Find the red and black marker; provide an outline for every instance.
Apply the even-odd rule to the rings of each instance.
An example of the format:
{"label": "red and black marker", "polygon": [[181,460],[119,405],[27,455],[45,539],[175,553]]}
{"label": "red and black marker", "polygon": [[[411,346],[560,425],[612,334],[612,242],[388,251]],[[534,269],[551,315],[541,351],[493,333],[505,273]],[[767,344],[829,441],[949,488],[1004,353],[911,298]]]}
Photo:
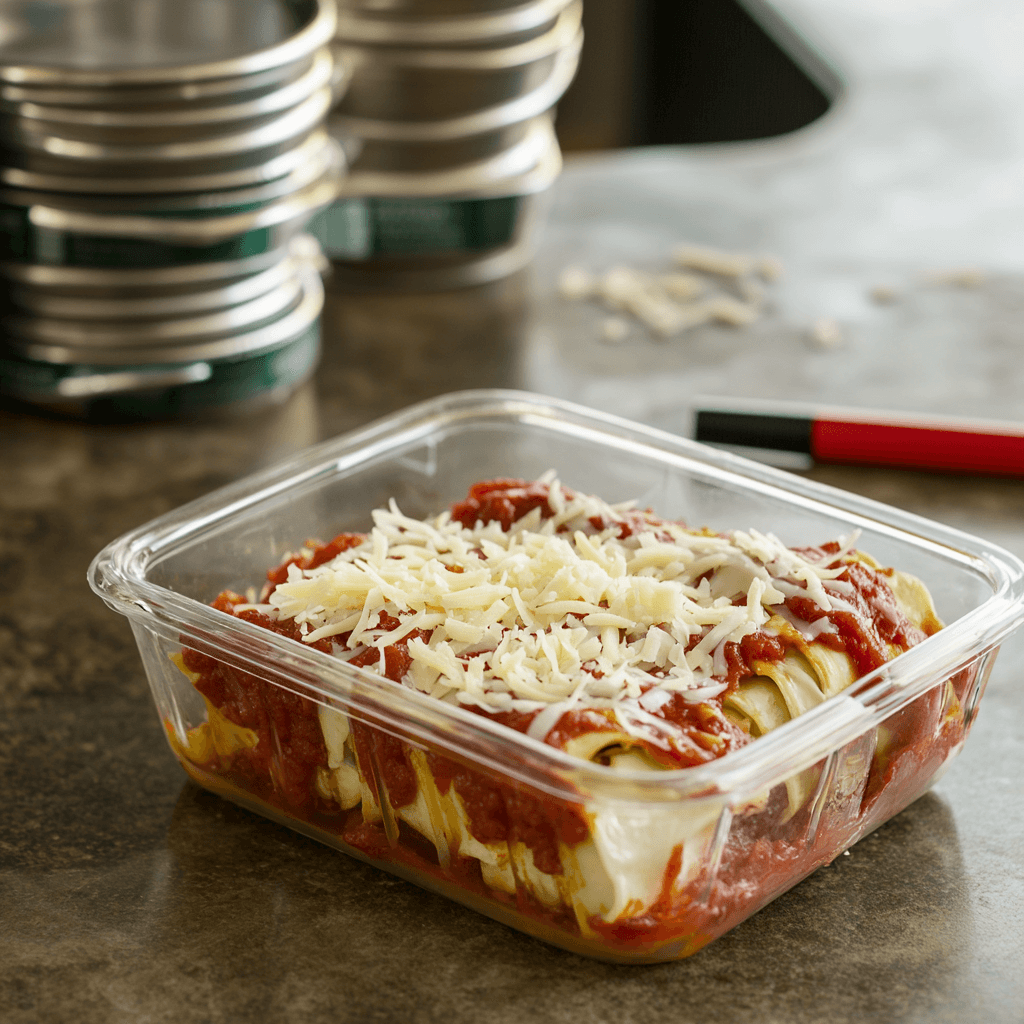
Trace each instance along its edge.
{"label": "red and black marker", "polygon": [[950,419],[869,410],[815,409],[799,414],[792,405],[779,405],[778,412],[764,405],[751,410],[701,408],[695,413],[695,437],[698,441],[806,454],[821,463],[855,464],[962,473],[1024,477],[1024,424]]}

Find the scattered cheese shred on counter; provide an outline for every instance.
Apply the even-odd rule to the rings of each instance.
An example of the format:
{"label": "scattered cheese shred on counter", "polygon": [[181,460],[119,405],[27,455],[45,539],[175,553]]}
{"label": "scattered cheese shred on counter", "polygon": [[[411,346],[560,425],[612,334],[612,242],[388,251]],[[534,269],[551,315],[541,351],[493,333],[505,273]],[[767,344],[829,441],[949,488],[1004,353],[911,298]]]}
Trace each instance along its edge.
{"label": "scattered cheese shred on counter", "polygon": [[[558,289],[563,298],[572,301],[596,300],[614,313],[628,313],[659,338],[671,338],[701,325],[716,322],[736,327],[748,326],[761,316],[766,299],[763,283],[775,281],[781,275],[781,265],[776,258],[724,252],[703,246],[687,245],[676,249],[674,260],[679,270],[663,273],[653,273],[626,266],[616,266],[599,275],[577,266],[566,267],[559,278]],[[616,317],[605,321],[602,333],[604,340],[614,343],[624,340],[623,319]],[[735,295],[721,289],[723,284],[733,289]]]}
{"label": "scattered cheese shred on counter", "polygon": [[820,317],[815,320],[811,326],[809,333],[809,338],[816,347],[824,349],[836,348],[841,345],[843,340],[841,328],[835,320],[825,317]]}
{"label": "scattered cheese shred on counter", "polygon": [[[406,638],[411,664],[402,683],[445,700],[496,710],[534,712],[556,704],[563,711],[584,699],[589,707],[619,708],[657,690],[700,702],[725,690],[723,646],[762,629],[787,596],[799,591],[827,612],[838,598],[830,582],[843,573],[852,538],[844,538],[837,552],[816,560],[786,547],[776,537],[752,530],[715,534],[664,521],[650,513],[566,490],[552,474],[539,481],[547,486],[547,508],[535,508],[506,529],[496,520],[467,527],[447,512],[423,521],[405,516],[394,502],[373,513],[374,526],[364,541],[316,568],[301,569],[293,563],[261,609],[274,617],[292,619],[304,629],[306,642],[348,634],[339,656],[384,649]],[[627,725],[643,717],[630,703],[619,717]]]}

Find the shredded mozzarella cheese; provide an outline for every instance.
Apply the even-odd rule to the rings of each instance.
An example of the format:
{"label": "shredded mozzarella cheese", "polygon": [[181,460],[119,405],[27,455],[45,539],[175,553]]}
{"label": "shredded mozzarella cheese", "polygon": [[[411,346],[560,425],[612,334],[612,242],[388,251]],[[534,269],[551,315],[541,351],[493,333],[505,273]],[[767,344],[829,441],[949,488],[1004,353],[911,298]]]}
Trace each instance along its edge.
{"label": "shredded mozzarella cheese", "polygon": [[[374,526],[364,541],[314,569],[292,567],[261,608],[299,623],[306,642],[348,633],[342,657],[377,649],[383,668],[385,648],[405,640],[412,663],[402,683],[438,698],[492,710],[541,711],[528,731],[541,740],[576,703],[608,708],[624,729],[663,743],[652,713],[675,693],[697,703],[725,690],[725,646],[763,628],[772,613],[783,613],[786,596],[803,594],[824,611],[843,606],[840,562],[856,538],[842,538],[839,553],[816,560],[784,546],[778,538],[751,530],[714,535],[633,511],[627,532],[621,529],[631,505],[610,506],[597,497],[566,491],[552,473],[546,475],[548,517],[536,508],[503,531],[497,521],[466,527],[446,513],[424,521],[405,516],[394,502],[373,514]],[[400,622],[392,629],[383,625],[385,615]]]}

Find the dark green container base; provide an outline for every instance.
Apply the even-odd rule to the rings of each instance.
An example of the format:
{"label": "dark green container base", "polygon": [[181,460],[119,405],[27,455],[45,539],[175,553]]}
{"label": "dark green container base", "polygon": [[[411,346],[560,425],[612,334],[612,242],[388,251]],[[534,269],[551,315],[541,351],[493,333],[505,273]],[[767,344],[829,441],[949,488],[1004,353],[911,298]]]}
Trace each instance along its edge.
{"label": "dark green container base", "polygon": [[317,238],[325,255],[332,260],[347,261],[478,253],[511,243],[530,196],[503,196],[465,199],[436,198],[370,198],[341,200],[319,213],[310,221],[307,230]]}
{"label": "dark green container base", "polygon": [[[194,382],[81,397],[60,393],[61,380],[137,370],[152,374],[161,367],[60,366],[16,358],[0,351],[0,399],[4,405],[48,412],[54,415],[93,422],[120,422],[216,416],[255,411],[281,402],[312,375],[321,353],[319,320],[300,336],[274,349],[244,359],[209,361],[209,376]],[[163,367],[170,372],[181,367]]]}
{"label": "dark green container base", "polygon": [[215,244],[201,246],[171,243],[158,240],[93,236],[34,227],[23,216],[20,221],[11,215],[14,208],[0,208],[0,229],[4,230],[0,243],[0,255],[5,260],[54,266],[121,270],[138,268],[159,269],[191,264],[218,263],[261,255],[282,245],[282,230],[278,227],[259,228]]}

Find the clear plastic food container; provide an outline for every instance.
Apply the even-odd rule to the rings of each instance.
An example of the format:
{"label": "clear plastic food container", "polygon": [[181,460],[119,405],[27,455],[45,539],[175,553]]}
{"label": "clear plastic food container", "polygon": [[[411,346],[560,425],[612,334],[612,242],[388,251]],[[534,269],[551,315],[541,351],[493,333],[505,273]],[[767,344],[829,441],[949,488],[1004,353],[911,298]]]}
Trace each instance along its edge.
{"label": "clear plastic food container", "polygon": [[[99,553],[90,570],[90,584],[109,606],[130,619],[171,748],[189,775],[204,787],[298,831],[554,944],[596,958],[635,964],[691,955],[832,859],[925,792],[959,751],[974,718],[1000,641],[1024,620],[1024,564],[1004,550],[941,525],[636,424],[535,395],[506,391],[457,393],[410,408],[192,503],[122,537]],[[756,528],[794,546],[816,545],[860,529],[859,549],[924,581],[946,626],[907,652],[779,728],[708,764],[677,770],[624,769],[581,760],[456,705],[442,702],[207,606],[224,589],[243,592],[306,540],[369,529],[371,510],[394,498],[407,516],[430,516],[463,497],[473,482],[498,476],[534,479],[552,467],[567,486],[617,502],[634,498],[663,517],[718,530]],[[265,723],[260,734],[238,727],[199,694],[180,667],[185,647],[244,679]],[[336,767],[303,760],[328,729],[361,736],[361,800],[321,799]],[[489,836],[469,835],[459,801],[435,799],[453,777],[468,778],[498,824]],[[532,828],[556,836],[561,860],[547,872],[523,852]]]}

